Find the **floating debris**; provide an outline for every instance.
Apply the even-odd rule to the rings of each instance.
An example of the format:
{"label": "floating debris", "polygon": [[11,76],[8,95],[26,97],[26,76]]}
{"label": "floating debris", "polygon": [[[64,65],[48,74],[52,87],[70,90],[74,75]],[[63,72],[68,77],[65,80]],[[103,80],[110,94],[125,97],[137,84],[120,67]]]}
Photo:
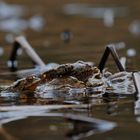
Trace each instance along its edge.
{"label": "floating debris", "polygon": [[133,48],[131,48],[127,50],[127,56],[132,57],[136,56],[136,50]]}
{"label": "floating debris", "polygon": [[64,13],[68,15],[80,15],[85,17],[92,18],[103,19],[104,25],[107,27],[112,27],[114,24],[114,19],[117,17],[123,17],[127,15],[127,13],[128,9],[125,7],[114,7],[116,6],[100,7],[94,6],[87,4],[66,4],[63,9]]}
{"label": "floating debris", "polygon": [[65,42],[63,43],[69,43],[73,36],[70,30],[69,29],[65,29],[60,35],[61,39]]}

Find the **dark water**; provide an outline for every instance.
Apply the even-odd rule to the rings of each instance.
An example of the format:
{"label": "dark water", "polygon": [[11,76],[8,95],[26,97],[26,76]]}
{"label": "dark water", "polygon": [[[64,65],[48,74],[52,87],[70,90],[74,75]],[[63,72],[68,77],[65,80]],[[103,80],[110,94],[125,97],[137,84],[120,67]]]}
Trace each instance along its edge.
{"label": "dark water", "polygon": [[[140,8],[139,10],[140,2],[137,0],[130,1],[126,0],[118,0],[120,1],[110,0],[105,1],[103,0],[94,1],[86,0],[74,0],[70,1],[66,0],[59,0],[51,1],[41,0],[37,2],[32,0],[16,1],[18,0],[7,0],[6,3],[1,3],[3,10],[0,10],[0,36],[0,86],[12,84],[11,83],[19,77],[10,73],[6,63],[9,58],[12,47],[13,38],[17,35],[22,34],[26,36],[28,40],[46,64],[52,62],[61,63],[74,62],[78,60],[91,61],[98,65],[98,64],[106,45],[111,43],[115,43],[120,57],[126,57],[126,67],[127,71],[134,71],[140,69],[139,61],[140,27]],[[41,99],[31,98],[33,97],[20,99],[16,98],[0,98],[0,140],[27,140],[33,139],[37,140],[52,139],[86,139],[125,140],[129,140],[133,139],[138,140],[140,136],[140,104],[139,98],[135,95],[126,95],[122,96],[110,94],[112,95],[102,97],[86,98],[64,102],[62,100],[56,101],[48,101]],[[24,51],[22,54],[18,56],[18,70],[33,68],[32,62]],[[110,58],[107,64],[108,69],[111,71],[116,72],[117,70],[112,58]],[[70,41],[64,41],[62,38],[66,29],[70,30],[71,36]],[[3,12],[2,11],[8,11],[4,7],[13,8],[11,11]],[[12,109],[11,107],[14,105],[20,108]],[[57,109],[55,105],[64,105]],[[79,107],[71,107],[71,105],[76,105]],[[20,7],[12,7],[13,4]],[[94,118],[100,119],[95,121]],[[86,105],[83,108],[82,104]],[[51,106],[51,109],[46,107]],[[26,106],[24,109],[22,105]],[[8,106],[9,108],[2,108]]]}

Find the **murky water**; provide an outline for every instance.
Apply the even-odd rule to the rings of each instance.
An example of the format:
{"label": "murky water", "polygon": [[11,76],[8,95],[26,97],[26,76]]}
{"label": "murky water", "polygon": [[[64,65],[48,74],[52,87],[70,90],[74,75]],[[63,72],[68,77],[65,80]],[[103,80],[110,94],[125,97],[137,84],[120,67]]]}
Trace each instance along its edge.
{"label": "murky water", "polygon": [[[59,63],[59,64],[81,60],[91,62],[98,64],[106,45],[114,42],[119,56],[126,59],[126,69],[129,71],[135,71],[140,70],[139,58],[140,30],[140,8],[139,10],[140,2],[135,0],[133,2],[124,0],[114,1],[116,0],[97,0],[99,1],[79,0],[72,1],[64,0],[59,0],[51,1],[41,0],[37,2],[30,0],[19,1],[15,0],[9,0],[0,2],[0,87],[9,85],[21,76],[20,72],[17,74],[9,72],[7,64],[12,48],[12,43],[15,36],[23,33],[45,63]],[[41,98],[37,98],[30,96],[29,98],[25,97],[12,96],[11,93],[7,93],[6,98],[0,96],[0,140],[27,140],[33,139],[37,140],[48,139],[71,139],[86,139],[125,140],[129,140],[133,139],[138,140],[140,137],[140,99],[135,95],[123,95],[120,93],[116,94],[116,93],[105,94],[102,96],[86,97],[78,98],[71,100],[63,99],[57,96],[57,98],[53,100]],[[19,51],[18,56],[18,69],[20,70],[34,68],[32,62],[28,56],[24,51]],[[118,71],[111,57],[110,56],[107,66],[110,71],[114,72]]]}

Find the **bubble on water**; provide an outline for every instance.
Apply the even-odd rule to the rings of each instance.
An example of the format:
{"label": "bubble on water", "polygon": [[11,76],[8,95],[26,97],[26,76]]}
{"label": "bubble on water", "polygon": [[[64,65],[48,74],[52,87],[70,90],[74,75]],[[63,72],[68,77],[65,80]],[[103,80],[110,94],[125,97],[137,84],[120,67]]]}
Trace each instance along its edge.
{"label": "bubble on water", "polygon": [[133,48],[131,48],[127,50],[127,56],[132,57],[134,57],[136,54],[136,50]]}

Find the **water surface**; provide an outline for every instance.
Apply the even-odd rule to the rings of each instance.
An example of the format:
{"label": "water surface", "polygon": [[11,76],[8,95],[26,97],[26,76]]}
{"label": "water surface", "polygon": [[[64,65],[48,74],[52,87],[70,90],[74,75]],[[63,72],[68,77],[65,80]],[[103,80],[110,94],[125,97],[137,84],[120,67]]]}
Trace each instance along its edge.
{"label": "water surface", "polygon": [[[20,75],[10,74],[7,66],[7,62],[9,58],[12,47],[11,48],[14,37],[18,34],[24,34],[46,64],[51,62],[60,63],[74,62],[78,60],[89,61],[94,62],[97,66],[107,43],[108,44],[115,43],[117,51],[120,57],[126,57],[126,69],[129,71],[136,71],[140,69],[139,59],[140,29],[140,10],[139,8],[140,2],[136,0],[132,1],[124,0],[115,1],[113,0],[101,1],[77,0],[73,1],[63,0],[58,0],[52,1],[41,0],[37,2],[26,0],[22,1],[12,0],[7,0],[0,4],[3,9],[9,8],[10,13],[4,14],[0,11],[1,16],[0,21],[0,86],[7,86],[20,77]],[[16,97],[0,98],[0,140],[24,140],[33,139],[37,140],[50,139],[77,139],[84,139],[88,140],[92,139],[117,140],[138,140],[140,137],[140,99],[135,95],[121,95],[112,93],[99,97],[87,98],[83,98],[79,100],[71,100],[67,101],[59,100],[53,100],[49,101],[45,99],[29,97],[20,99]],[[18,58],[18,69],[21,70],[34,67],[31,60],[24,51],[19,53]],[[118,71],[111,57],[106,65],[110,71],[114,72]],[[78,10],[73,14],[67,14],[64,8],[67,6],[72,6]],[[70,30],[71,36],[70,41],[64,41],[63,34],[66,29]],[[64,107],[67,106],[76,105],[81,106],[81,108],[71,107]],[[63,105],[63,107],[55,109],[55,105]],[[52,105],[52,109],[47,110],[48,105]],[[30,106],[35,108],[26,108],[25,104]],[[79,120],[79,115],[84,118]],[[9,107],[3,111],[3,107]],[[15,13],[15,8],[20,11],[16,12]],[[12,106],[16,106],[13,111]],[[103,119],[106,122],[102,122]],[[94,120],[95,118],[99,121]],[[41,109],[42,106],[45,107]]]}

